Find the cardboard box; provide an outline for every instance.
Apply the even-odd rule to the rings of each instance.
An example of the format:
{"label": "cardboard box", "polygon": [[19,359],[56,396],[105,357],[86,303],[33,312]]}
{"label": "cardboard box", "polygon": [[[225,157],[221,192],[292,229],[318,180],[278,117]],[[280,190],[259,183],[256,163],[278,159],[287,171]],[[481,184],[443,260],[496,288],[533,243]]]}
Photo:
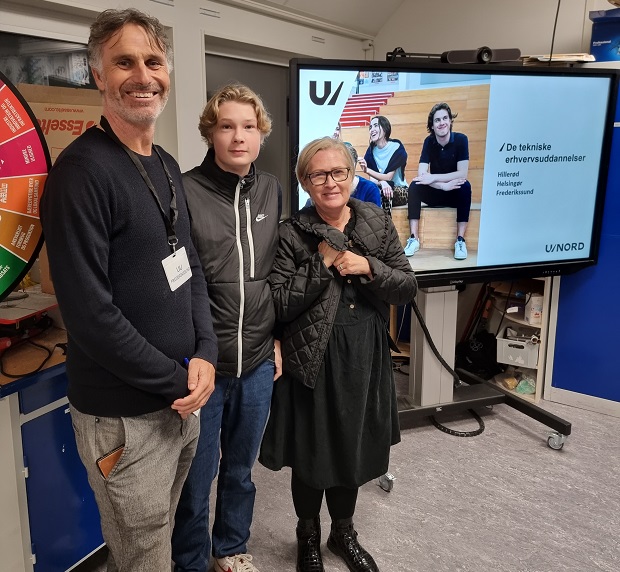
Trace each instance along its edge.
{"label": "cardboard box", "polygon": [[[100,93],[95,90],[46,86],[25,84],[18,84],[17,88],[31,108],[43,131],[53,164],[64,148],[90,127],[99,123],[102,111]],[[39,255],[41,292],[54,295],[54,288],[51,280],[46,250],[44,245]]]}
{"label": "cardboard box", "polygon": [[497,362],[511,365],[517,367],[536,368],[538,363],[539,344],[523,341],[510,340],[505,338],[506,334],[506,326],[497,337]]}
{"label": "cardboard box", "polygon": [[53,163],[64,148],[89,128],[99,123],[102,112],[100,94],[95,90],[22,84],[18,84],[17,88],[31,108],[37,119],[45,137]]}
{"label": "cardboard box", "polygon": [[592,28],[590,53],[596,58],[596,61],[620,61],[620,8],[617,9],[592,11],[589,14],[590,19],[593,23]]}

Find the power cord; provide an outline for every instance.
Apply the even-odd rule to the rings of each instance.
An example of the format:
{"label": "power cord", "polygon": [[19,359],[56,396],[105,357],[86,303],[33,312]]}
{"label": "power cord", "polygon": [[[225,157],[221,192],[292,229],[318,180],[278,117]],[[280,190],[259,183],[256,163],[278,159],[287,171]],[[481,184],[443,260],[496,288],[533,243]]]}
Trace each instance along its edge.
{"label": "power cord", "polygon": [[561,0],[558,0],[557,8],[555,17],[551,43],[548,67],[551,67],[553,54],[556,31],[559,13],[561,4]]}
{"label": "power cord", "polygon": [[[402,366],[408,364],[410,361],[410,357],[406,356],[398,355],[392,355],[393,365],[393,371],[408,375],[408,372],[403,371]],[[404,326],[406,315],[405,307],[403,307],[403,311],[398,329],[395,340],[401,339],[402,330]]]}
{"label": "power cord", "polygon": [[[66,354],[66,343],[57,343],[51,349],[41,344],[35,342],[30,338],[25,338],[17,342],[12,345],[0,354],[0,373],[7,378],[16,379],[28,376],[37,373],[45,366],[52,356],[55,349],[60,347]],[[28,344],[46,352],[46,356],[38,366],[33,370],[17,374],[9,373],[5,370],[4,358],[14,348],[20,347],[25,344]],[[39,332],[34,336],[37,337],[42,334],[50,328],[52,324],[51,319],[48,324]]]}
{"label": "power cord", "polygon": [[470,437],[480,435],[484,431],[485,427],[484,421],[482,419],[473,409],[469,409],[469,411],[479,424],[479,428],[477,430],[469,431],[460,431],[449,428],[441,424],[436,420],[434,416],[431,417],[431,421],[436,428],[446,433],[454,436],[463,437]]}
{"label": "power cord", "polygon": [[503,322],[508,310],[508,306],[510,302],[510,298],[511,298],[514,286],[514,282],[511,281],[509,290],[505,300],[504,309],[501,313],[501,317],[495,333],[495,338],[499,335]]}

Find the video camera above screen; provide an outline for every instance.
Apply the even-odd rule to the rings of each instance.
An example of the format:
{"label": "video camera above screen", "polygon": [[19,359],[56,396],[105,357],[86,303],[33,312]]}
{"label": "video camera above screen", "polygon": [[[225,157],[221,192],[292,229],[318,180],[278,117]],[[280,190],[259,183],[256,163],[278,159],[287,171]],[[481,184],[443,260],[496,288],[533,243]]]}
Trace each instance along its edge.
{"label": "video camera above screen", "polygon": [[[340,124],[340,138],[353,146],[360,158],[369,151],[369,123],[376,114],[387,117],[391,126],[390,139],[399,140],[408,155],[403,175],[410,188],[418,170],[430,111],[436,103],[447,102],[453,114],[452,131],[467,136],[469,157],[467,179],[471,186],[471,206],[466,236],[468,254],[465,260],[454,260],[453,249],[456,232],[456,209],[423,205],[420,217],[420,249],[409,259],[422,287],[524,277],[552,276],[575,271],[596,263],[597,258],[615,112],[618,95],[618,76],[615,70],[576,68],[536,67],[496,64],[452,65],[436,61],[417,61],[398,57],[395,61],[291,60],[290,128],[293,165],[299,149],[315,138],[333,135]],[[404,246],[409,234],[407,205],[392,208],[392,216]],[[293,212],[305,206],[309,197],[293,177],[291,203]],[[359,167],[356,175],[366,177]]]}

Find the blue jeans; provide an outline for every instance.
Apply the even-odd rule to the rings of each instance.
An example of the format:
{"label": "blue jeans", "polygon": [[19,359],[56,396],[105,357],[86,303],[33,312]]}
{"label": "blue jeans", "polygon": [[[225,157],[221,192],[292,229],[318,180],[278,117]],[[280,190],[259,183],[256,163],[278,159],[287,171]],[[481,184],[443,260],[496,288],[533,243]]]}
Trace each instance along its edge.
{"label": "blue jeans", "polygon": [[[172,538],[172,558],[175,563],[175,572],[206,572],[211,552],[217,558],[246,552],[246,544],[250,535],[256,489],[251,479],[251,470],[256,459],[269,412],[274,381],[274,362],[267,359],[253,370],[238,377],[216,376],[215,390],[201,411],[201,429],[197,450],[179,501]],[[219,469],[215,515],[211,540],[209,532],[209,498],[212,483],[218,473]]]}

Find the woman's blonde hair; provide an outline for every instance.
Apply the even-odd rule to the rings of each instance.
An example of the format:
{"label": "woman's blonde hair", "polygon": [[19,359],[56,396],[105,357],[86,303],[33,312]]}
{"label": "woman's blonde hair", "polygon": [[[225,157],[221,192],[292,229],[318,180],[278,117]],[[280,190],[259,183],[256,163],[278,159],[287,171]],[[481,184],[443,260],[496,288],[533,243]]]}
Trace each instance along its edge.
{"label": "woman's blonde hair", "polygon": [[345,143],[326,136],[312,141],[305,146],[301,151],[298,156],[295,172],[297,179],[304,189],[306,189],[306,178],[308,174],[308,166],[313,157],[320,151],[327,150],[335,150],[340,151],[345,166],[351,169],[351,181],[355,171],[355,164],[352,156]]}
{"label": "woman's blonde hair", "polygon": [[229,84],[219,89],[208,101],[200,117],[199,124],[199,130],[205,142],[210,146],[212,145],[212,133],[219,119],[219,109],[222,104],[228,102],[235,102],[252,105],[256,114],[257,122],[257,128],[261,135],[261,145],[271,132],[272,126],[272,121],[259,95],[245,85],[239,84]]}

